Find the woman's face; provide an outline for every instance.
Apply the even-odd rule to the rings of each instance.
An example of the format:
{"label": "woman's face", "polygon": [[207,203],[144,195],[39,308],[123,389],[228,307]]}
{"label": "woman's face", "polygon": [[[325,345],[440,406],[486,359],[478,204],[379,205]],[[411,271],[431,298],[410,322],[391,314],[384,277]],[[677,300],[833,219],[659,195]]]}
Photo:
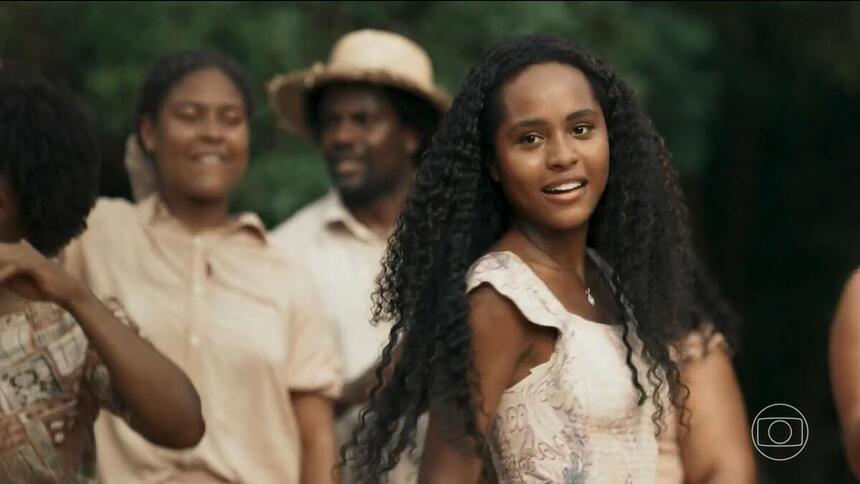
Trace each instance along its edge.
{"label": "woman's face", "polygon": [[563,231],[585,227],[605,188],[609,169],[609,148],[607,127],[600,107],[584,74],[573,66],[557,63],[545,63],[530,66],[508,82],[501,92],[504,115],[495,137],[496,164],[491,169],[491,176],[499,182],[514,213],[522,221],[544,230]]}
{"label": "woman's face", "polygon": [[154,155],[160,186],[164,196],[169,199],[182,198],[202,203],[223,201],[242,177],[248,161],[249,131],[245,102],[234,82],[218,68],[205,68],[186,75],[171,88],[158,113],[155,122],[147,118],[141,120],[141,135],[145,148]]}

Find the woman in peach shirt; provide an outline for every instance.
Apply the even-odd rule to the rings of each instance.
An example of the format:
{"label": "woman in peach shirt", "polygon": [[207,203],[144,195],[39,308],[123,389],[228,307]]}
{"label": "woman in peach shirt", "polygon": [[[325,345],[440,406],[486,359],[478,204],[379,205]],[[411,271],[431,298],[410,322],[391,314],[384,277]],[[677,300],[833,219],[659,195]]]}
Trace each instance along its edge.
{"label": "woman in peach shirt", "polygon": [[64,265],[98,292],[119,299],[140,326],[142,335],[185,370],[200,392],[207,431],[199,446],[189,451],[174,451],[154,446],[134,435],[122,420],[104,416],[96,424],[98,478],[103,483],[174,482],[322,483],[331,480],[335,456],[331,399],[340,389],[340,365],[327,323],[319,318],[312,295],[305,290],[282,256],[272,250],[264,226],[254,214],[231,215],[228,210],[230,193],[242,177],[248,161],[249,119],[253,105],[249,81],[234,61],[218,53],[195,51],[165,56],[154,65],[142,87],[136,116],[140,146],[154,164],[157,191],[135,205],[123,200],[100,200],[89,219],[89,228],[64,254]]}

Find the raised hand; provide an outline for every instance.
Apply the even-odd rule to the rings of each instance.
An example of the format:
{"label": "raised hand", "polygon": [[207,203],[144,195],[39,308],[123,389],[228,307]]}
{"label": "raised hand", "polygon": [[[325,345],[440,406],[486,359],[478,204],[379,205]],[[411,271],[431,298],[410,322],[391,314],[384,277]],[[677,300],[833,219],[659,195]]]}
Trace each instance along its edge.
{"label": "raised hand", "polygon": [[[197,444],[202,437],[205,427],[201,413],[199,396],[187,376],[173,363],[119,320],[88,288],[63,270],[59,265],[48,259],[26,242],[14,243],[0,243],[0,287],[6,288],[26,299],[52,302],[66,309],[77,322],[110,374],[111,383],[130,412],[130,425],[154,444],[175,448],[185,448]],[[154,387],[160,389],[156,397],[153,393]]]}
{"label": "raised hand", "polygon": [[0,286],[7,288],[23,298],[32,300],[49,301],[64,306],[68,304],[72,298],[82,293],[83,289],[82,285],[67,273],[58,265],[44,256],[25,241],[15,243],[0,243]]}

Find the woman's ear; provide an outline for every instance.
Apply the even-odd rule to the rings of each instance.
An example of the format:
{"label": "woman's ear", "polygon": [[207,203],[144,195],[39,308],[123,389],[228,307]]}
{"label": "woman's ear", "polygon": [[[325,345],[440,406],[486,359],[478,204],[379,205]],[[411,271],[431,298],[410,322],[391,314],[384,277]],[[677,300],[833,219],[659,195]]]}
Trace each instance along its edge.
{"label": "woman's ear", "polygon": [[137,135],[133,134],[127,137],[124,163],[132,189],[134,199],[139,201],[158,190],[158,184],[156,170],[154,161],[149,159],[140,147],[138,143]]}
{"label": "woman's ear", "polygon": [[140,128],[139,133],[141,141],[146,152],[151,155],[155,150],[155,125],[149,117],[143,116],[140,120]]}

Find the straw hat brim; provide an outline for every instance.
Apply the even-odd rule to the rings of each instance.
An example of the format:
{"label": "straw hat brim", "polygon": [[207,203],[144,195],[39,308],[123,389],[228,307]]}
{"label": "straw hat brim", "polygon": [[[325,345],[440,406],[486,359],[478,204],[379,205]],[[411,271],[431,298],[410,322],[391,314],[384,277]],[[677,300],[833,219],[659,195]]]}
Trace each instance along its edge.
{"label": "straw hat brim", "polygon": [[277,75],[267,83],[267,91],[270,103],[277,113],[281,127],[292,134],[308,138],[312,136],[310,128],[306,125],[305,108],[305,96],[311,91],[332,83],[343,82],[362,82],[374,85],[397,88],[412,94],[426,101],[442,115],[450,106],[451,100],[447,93],[436,86],[429,89],[388,71],[380,70],[327,69],[319,65],[292,73]]}

